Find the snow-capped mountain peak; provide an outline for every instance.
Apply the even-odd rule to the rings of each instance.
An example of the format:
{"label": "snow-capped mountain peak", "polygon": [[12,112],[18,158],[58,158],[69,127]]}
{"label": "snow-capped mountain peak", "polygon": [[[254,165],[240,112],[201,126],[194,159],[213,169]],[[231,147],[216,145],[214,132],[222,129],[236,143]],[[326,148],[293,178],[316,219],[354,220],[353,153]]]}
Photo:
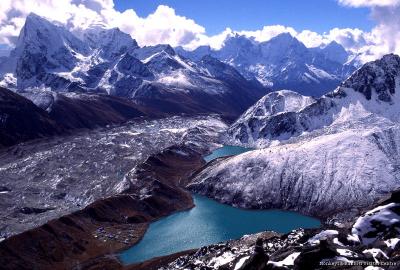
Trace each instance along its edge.
{"label": "snow-capped mountain peak", "polygon": [[97,49],[101,50],[101,56],[107,58],[113,58],[125,53],[129,51],[132,52],[133,50],[138,48],[138,44],[130,35],[123,32],[118,28],[107,28],[102,25],[94,25],[83,31],[82,36],[83,41],[87,44],[93,49]]}
{"label": "snow-capped mountain peak", "polygon": [[293,46],[297,46],[302,48],[306,48],[304,44],[302,43],[296,38],[289,33],[285,32],[286,33],[282,33],[274,37],[267,41],[261,43],[266,44],[273,44],[276,46],[281,46],[282,49],[286,47]]}
{"label": "snow-capped mountain peak", "polygon": [[292,62],[298,62],[297,58],[303,59],[306,58],[309,53],[306,47],[298,40],[289,33],[282,33],[268,41],[260,43],[261,52],[265,62],[270,62],[274,64],[279,62],[286,58]]}
{"label": "snow-capped mountain peak", "polygon": [[31,53],[39,52],[46,50],[47,55],[56,53],[62,48],[85,54],[89,52],[88,46],[63,27],[55,24],[42,17],[39,16],[34,13],[30,13],[27,17],[16,44],[16,49],[18,50],[29,49]]}
{"label": "snow-capped mountain peak", "polygon": [[88,45],[83,42],[63,27],[52,23],[46,19],[31,12],[28,16],[22,29],[15,48],[11,53],[7,61],[8,70],[4,71],[14,73],[17,78],[17,86],[19,89],[23,88],[40,86],[44,82],[57,80],[57,84],[65,85],[55,73],[64,72],[71,72],[79,61],[89,55],[90,49]]}
{"label": "snow-capped mountain peak", "polygon": [[[300,110],[307,106],[315,101],[315,99],[311,97],[303,96],[294,91],[288,90],[281,90],[279,91],[271,92],[262,98],[256,103],[254,107],[250,108],[244,115],[264,116],[268,116],[275,115],[279,113],[288,112],[295,112]],[[256,111],[252,110],[256,108]]]}
{"label": "snow-capped mountain peak", "polygon": [[328,59],[339,63],[344,64],[348,61],[350,55],[349,54],[344,48],[344,47],[335,41],[331,41],[331,42],[318,48],[316,48],[317,51],[322,54]]}
{"label": "snow-capped mountain peak", "polygon": [[[268,94],[241,116],[229,130],[229,134],[236,140],[242,143],[257,145],[269,145],[273,140],[283,141],[301,136],[306,132],[311,132],[329,126],[331,131],[342,125],[350,125],[350,123],[360,123],[368,117],[377,117],[389,122],[394,121],[400,121],[400,111],[397,107],[400,100],[400,95],[396,92],[400,87],[400,56],[389,54],[380,59],[366,64],[358,70],[338,87],[337,89],[318,99],[303,96],[298,94],[277,92]],[[292,108],[283,106],[286,102],[290,104],[301,104]],[[268,110],[267,107],[280,109]],[[299,101],[294,103],[293,99]]]}
{"label": "snow-capped mountain peak", "polygon": [[[253,146],[258,144],[258,141],[263,141],[264,133],[268,132],[268,126],[278,124],[275,120],[271,124],[271,119],[278,115],[284,116],[287,113],[297,112],[303,109],[307,106],[315,102],[314,98],[301,95],[296,92],[288,90],[282,90],[278,91],[272,92],[262,98],[245,112],[234,124],[232,124],[228,131],[229,136],[238,141],[233,141],[234,145],[238,142]],[[290,122],[286,122],[280,127],[282,128],[286,125],[290,125]]]}
{"label": "snow-capped mountain peak", "polygon": [[396,89],[399,85],[400,65],[400,58],[398,55],[390,54],[384,56],[380,59],[366,64],[357,70],[354,74],[341,84],[342,87],[351,88],[358,92],[362,93],[369,101],[375,95],[377,100],[385,102],[392,102]]}
{"label": "snow-capped mountain peak", "polygon": [[187,58],[197,61],[206,55],[210,55],[225,63],[234,67],[246,78],[250,80],[255,79],[265,86],[271,87],[275,90],[286,89],[294,89],[299,92],[306,95],[320,96],[325,93],[332,90],[336,87],[356,69],[352,62],[347,62],[348,54],[341,45],[333,43],[323,48],[308,48],[301,42],[289,33],[282,33],[267,41],[263,42],[258,42],[253,39],[238,35],[227,37],[221,49],[217,50],[213,50],[206,46],[198,48],[192,51],[186,51],[181,48],[177,49],[178,53]]}
{"label": "snow-capped mountain peak", "polygon": [[237,34],[234,36],[229,36],[224,42],[223,46],[226,51],[230,51],[233,53],[241,50],[245,50],[252,47],[252,46],[256,44],[254,41],[242,35]]}

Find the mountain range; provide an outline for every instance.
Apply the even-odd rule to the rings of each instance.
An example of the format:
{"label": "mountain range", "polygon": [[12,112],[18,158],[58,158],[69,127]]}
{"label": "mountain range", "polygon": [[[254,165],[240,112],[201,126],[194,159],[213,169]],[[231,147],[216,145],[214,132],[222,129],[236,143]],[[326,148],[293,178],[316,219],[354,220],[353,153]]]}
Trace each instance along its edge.
{"label": "mountain range", "polygon": [[1,85],[20,93],[47,91],[55,92],[62,95],[68,92],[98,94],[129,99],[137,106],[157,114],[196,113],[220,113],[228,118],[235,118],[269,90],[256,81],[249,81],[232,67],[211,57],[205,57],[195,63],[178,55],[170,45],[162,45],[139,47],[136,41],[127,34],[116,28],[107,28],[102,25],[94,25],[76,35],[63,27],[32,13],[28,16],[20,34],[15,48],[7,58],[2,58],[0,65]]}
{"label": "mountain range", "polygon": [[214,50],[207,46],[201,46],[192,51],[185,50],[181,47],[176,48],[177,52],[183,56],[196,61],[206,55],[210,55],[234,67],[246,78],[250,80],[256,80],[266,86],[270,87],[274,90],[287,89],[292,89],[302,94],[314,96],[318,97],[335,88],[355,70],[358,66],[355,56],[345,50],[341,45],[334,41],[324,46],[313,48],[307,48],[304,44],[288,33],[282,33],[265,42],[258,42],[253,39],[238,34],[228,37],[224,42],[222,48],[218,50]]}

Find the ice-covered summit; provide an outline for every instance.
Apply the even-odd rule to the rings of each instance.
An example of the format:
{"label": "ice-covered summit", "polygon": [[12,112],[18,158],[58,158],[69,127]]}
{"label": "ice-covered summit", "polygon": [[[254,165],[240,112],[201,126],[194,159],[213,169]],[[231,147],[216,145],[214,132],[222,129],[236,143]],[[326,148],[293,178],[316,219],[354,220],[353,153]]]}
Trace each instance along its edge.
{"label": "ice-covered summit", "polygon": [[89,47],[83,42],[63,27],[52,23],[41,17],[32,13],[27,16],[25,24],[22,29],[15,48],[10,55],[5,61],[0,69],[0,74],[11,74],[18,79],[18,88],[24,88],[34,86],[51,81],[58,85],[63,84],[62,79],[54,75],[57,72],[70,72],[77,64],[81,59],[89,55],[90,51]]}
{"label": "ice-covered summit", "polygon": [[[280,91],[271,93],[264,97],[242,115],[229,129],[229,133],[235,141],[247,144],[260,144],[265,145],[277,140],[278,141],[289,139],[328,126],[334,127],[344,124],[349,125],[367,117],[378,116],[388,120],[399,122],[400,118],[400,112],[398,105],[400,98],[396,91],[399,85],[400,57],[396,55],[391,54],[373,62],[368,63],[355,72],[334,91],[318,99],[308,97],[293,93],[285,94]],[[273,110],[267,109],[272,102],[273,108],[280,107],[275,104],[293,104],[293,99],[303,106],[293,106],[293,109]]]}
{"label": "ice-covered summit", "polygon": [[275,90],[284,89],[294,89],[301,94],[319,96],[335,88],[354,71],[356,67],[351,63],[347,61],[350,55],[340,44],[333,42],[321,48],[308,48],[301,42],[289,33],[282,33],[267,41],[262,42],[258,42],[251,38],[236,34],[232,36],[228,36],[220,50],[214,50],[206,46],[202,46],[192,51],[186,51],[181,48],[177,48],[178,53],[187,58],[194,60],[200,59],[206,55],[210,55],[234,67],[244,76],[248,79],[256,79],[261,83],[271,87]]}
{"label": "ice-covered summit", "polygon": [[93,25],[82,32],[82,37],[83,41],[87,44],[93,49],[97,49],[100,51],[100,55],[105,58],[111,58],[119,56],[127,52],[131,52],[139,47],[137,43],[130,35],[123,32],[117,28],[108,28],[102,25]]}
{"label": "ice-covered summit", "polygon": [[344,64],[348,61],[349,55],[349,53],[345,50],[343,46],[334,41],[331,42],[321,47],[316,49],[321,53],[328,59],[339,63]]}

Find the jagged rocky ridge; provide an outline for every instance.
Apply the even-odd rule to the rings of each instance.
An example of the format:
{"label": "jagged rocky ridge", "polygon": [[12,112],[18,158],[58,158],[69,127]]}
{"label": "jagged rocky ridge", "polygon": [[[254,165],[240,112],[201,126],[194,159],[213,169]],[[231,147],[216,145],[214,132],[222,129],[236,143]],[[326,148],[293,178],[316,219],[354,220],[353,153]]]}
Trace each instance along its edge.
{"label": "jagged rocky ridge", "polygon": [[47,112],[36,106],[29,100],[4,88],[0,87],[0,147],[12,145],[18,142],[48,136],[58,135],[63,133],[64,129],[57,124],[47,113]]}
{"label": "jagged rocky ridge", "polygon": [[131,99],[137,105],[158,113],[219,113],[231,118],[236,117],[268,91],[259,82],[247,80],[232,67],[209,57],[194,62],[179,56],[170,45],[161,45],[141,47],[127,34],[115,28],[109,29],[99,25],[95,25],[77,35],[34,14],[29,14],[14,49],[9,57],[0,63],[1,85],[19,92],[35,92],[26,96],[33,97],[38,90],[48,89],[61,94],[68,92],[103,94]]}
{"label": "jagged rocky ridge", "polygon": [[[243,115],[229,130],[228,142],[260,147],[262,148],[232,157],[222,158],[211,163],[195,177],[189,187],[193,191],[239,207],[252,208],[273,208],[288,209],[330,220],[345,220],[355,216],[358,212],[386,194],[400,187],[399,176],[400,147],[398,143],[400,138],[399,113],[398,105],[400,101],[399,91],[400,57],[396,55],[386,55],[381,59],[364,65],[334,91],[316,100],[298,96],[286,91],[270,94]],[[294,106],[282,106],[281,97],[285,95],[295,99]]]}
{"label": "jagged rocky ridge", "polygon": [[[286,122],[282,123],[278,122],[279,118],[274,116],[286,113],[298,111],[316,101],[314,98],[302,95],[289,90],[279,90],[281,91],[276,91],[269,94],[260,99],[256,104],[252,106],[237,120],[231,126],[228,131],[228,134],[234,138],[234,144],[236,140],[242,144],[255,145],[264,138],[264,134],[272,128],[280,129],[279,124],[282,128],[287,124]],[[275,121],[271,120],[275,117]]]}
{"label": "jagged rocky ridge", "polygon": [[266,232],[245,236],[240,239],[204,247],[188,255],[182,256],[170,263],[161,267],[162,270],[195,269],[257,270],[290,269],[308,270],[317,269],[383,269],[392,270],[397,269],[400,262],[400,201],[399,192],[395,192],[392,196],[376,205],[371,209],[347,224],[342,224],[338,227],[327,227],[319,229],[296,230],[283,236],[272,232]]}
{"label": "jagged rocky ridge", "polygon": [[271,87],[275,90],[286,89],[294,89],[300,93],[305,95],[320,96],[335,88],[355,70],[355,61],[351,61],[353,56],[340,45],[333,41],[325,46],[314,48],[308,48],[302,43],[288,33],[284,33],[264,42],[256,42],[255,40],[237,34],[226,39],[221,49],[214,50],[207,46],[202,46],[192,51],[187,51],[180,47],[177,48],[177,52],[183,56],[196,61],[206,55],[210,55],[234,67],[246,78],[252,80],[256,80],[265,85]]}

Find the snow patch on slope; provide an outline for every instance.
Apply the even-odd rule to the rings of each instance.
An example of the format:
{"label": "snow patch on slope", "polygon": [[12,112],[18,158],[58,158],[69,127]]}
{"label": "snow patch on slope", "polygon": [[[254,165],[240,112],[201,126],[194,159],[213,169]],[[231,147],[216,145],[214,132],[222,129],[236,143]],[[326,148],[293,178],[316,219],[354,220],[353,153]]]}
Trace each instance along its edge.
{"label": "snow patch on slope", "polygon": [[[387,233],[387,230],[393,230],[394,235],[400,235],[400,204],[396,203],[390,203],[390,204],[377,207],[358,218],[352,229],[352,234],[356,236],[365,244],[369,244],[373,242],[381,236],[382,234]],[[382,227],[388,228],[386,230],[382,230]]]}

